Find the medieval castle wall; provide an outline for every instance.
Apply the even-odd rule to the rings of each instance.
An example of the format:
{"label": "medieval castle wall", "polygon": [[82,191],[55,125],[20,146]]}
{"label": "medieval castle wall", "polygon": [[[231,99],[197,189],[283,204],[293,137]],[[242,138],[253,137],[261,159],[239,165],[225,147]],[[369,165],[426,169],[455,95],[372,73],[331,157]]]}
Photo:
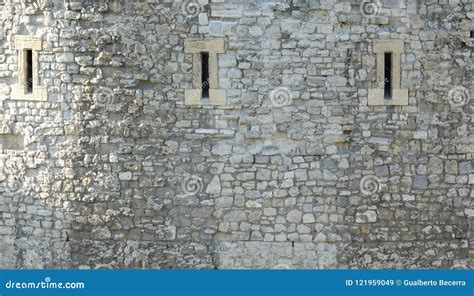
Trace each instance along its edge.
{"label": "medieval castle wall", "polygon": [[343,0],[247,1],[96,0],[0,0],[0,268],[447,268],[472,268],[474,208],[473,54],[474,42],[473,0],[389,0],[385,1]]}

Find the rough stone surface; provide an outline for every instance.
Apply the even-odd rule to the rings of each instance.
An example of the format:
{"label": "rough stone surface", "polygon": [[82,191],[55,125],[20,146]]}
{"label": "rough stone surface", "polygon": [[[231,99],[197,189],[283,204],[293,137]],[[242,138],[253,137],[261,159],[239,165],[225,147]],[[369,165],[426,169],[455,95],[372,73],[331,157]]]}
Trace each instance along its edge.
{"label": "rough stone surface", "polygon": [[[202,4],[197,14],[186,10],[185,1],[63,0],[0,0],[0,267],[5,268],[465,268],[474,268],[474,183],[473,78],[472,1],[404,1],[385,1],[377,16],[363,15],[358,1],[196,1]],[[224,38],[226,52],[218,55],[218,86],[226,91],[226,105],[186,106],[184,92],[193,86],[193,55],[183,51],[186,38]],[[410,92],[407,106],[368,106],[368,90],[376,87],[376,60],[372,47],[375,39],[404,40],[404,51],[401,57],[401,86]],[[14,47],[16,34],[41,37],[43,44],[39,56],[39,85],[47,87],[47,102],[21,101],[10,97],[18,78],[18,54]]]}

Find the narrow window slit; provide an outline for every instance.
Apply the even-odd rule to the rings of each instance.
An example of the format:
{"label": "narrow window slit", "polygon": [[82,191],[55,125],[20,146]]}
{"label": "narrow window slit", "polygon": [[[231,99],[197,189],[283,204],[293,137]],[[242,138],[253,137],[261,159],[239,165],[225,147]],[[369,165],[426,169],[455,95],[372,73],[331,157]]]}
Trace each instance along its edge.
{"label": "narrow window slit", "polygon": [[210,90],[209,83],[209,53],[207,52],[202,52],[201,55],[201,78],[202,98],[209,98],[209,88]]}
{"label": "narrow window slit", "polygon": [[26,88],[26,92],[28,93],[32,93],[33,91],[33,54],[32,50],[25,50],[25,72],[26,78],[25,76]]}
{"label": "narrow window slit", "polygon": [[470,38],[474,38],[474,30],[471,30],[470,33]]}
{"label": "narrow window slit", "polygon": [[385,53],[384,58],[385,67],[384,76],[384,98],[387,99],[391,99],[392,97],[392,53]]}

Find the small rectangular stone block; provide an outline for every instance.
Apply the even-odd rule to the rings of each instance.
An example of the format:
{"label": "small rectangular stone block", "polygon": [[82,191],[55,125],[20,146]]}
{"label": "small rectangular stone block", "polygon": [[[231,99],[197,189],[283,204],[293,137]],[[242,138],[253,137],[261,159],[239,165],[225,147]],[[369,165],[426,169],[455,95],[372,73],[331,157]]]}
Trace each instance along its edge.
{"label": "small rectangular stone block", "polygon": [[378,105],[379,106],[401,106],[408,105],[408,89],[396,89],[392,90],[393,94],[392,99],[384,99],[384,89],[369,89],[368,104],[372,106]]}
{"label": "small rectangular stone block", "polygon": [[391,52],[400,54],[400,53],[404,52],[404,42],[401,40],[382,40],[378,39],[380,40],[374,40],[373,47],[373,52],[376,53],[380,53]]}
{"label": "small rectangular stone block", "polygon": [[224,53],[224,39],[222,38],[208,38],[204,39],[189,39],[185,40],[184,47],[185,45],[185,53],[196,53],[205,52],[220,53]]}
{"label": "small rectangular stone block", "polygon": [[222,89],[209,89],[209,98],[202,98],[202,89],[185,89],[185,105],[226,105],[226,90]]}
{"label": "small rectangular stone block", "polygon": [[24,149],[24,139],[23,135],[19,134],[10,133],[6,134],[0,134],[0,147],[4,149],[13,150],[20,150]]}
{"label": "small rectangular stone block", "polygon": [[39,37],[24,35],[18,35],[16,36],[15,37],[15,47],[17,50],[28,49],[34,50],[37,51],[41,51],[42,49],[42,39],[43,38]]}

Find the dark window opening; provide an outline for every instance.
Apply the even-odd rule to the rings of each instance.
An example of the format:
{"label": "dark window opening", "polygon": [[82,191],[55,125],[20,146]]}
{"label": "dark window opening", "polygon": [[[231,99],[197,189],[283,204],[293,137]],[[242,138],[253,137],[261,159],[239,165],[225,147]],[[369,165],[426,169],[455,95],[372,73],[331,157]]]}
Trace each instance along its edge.
{"label": "dark window opening", "polygon": [[392,97],[392,53],[385,53],[385,59],[384,84],[384,98],[387,99],[391,99]]}
{"label": "dark window opening", "polygon": [[205,98],[209,98],[209,88],[210,90],[209,83],[209,53],[207,52],[202,52],[201,55],[201,79],[202,87],[201,85],[202,91],[202,97]]}
{"label": "dark window opening", "polygon": [[25,50],[25,67],[26,75],[25,79],[26,85],[26,92],[28,93],[32,93],[33,91],[33,57],[32,50]]}
{"label": "dark window opening", "polygon": [[471,31],[470,32],[470,38],[474,38],[474,30],[473,30]]}

